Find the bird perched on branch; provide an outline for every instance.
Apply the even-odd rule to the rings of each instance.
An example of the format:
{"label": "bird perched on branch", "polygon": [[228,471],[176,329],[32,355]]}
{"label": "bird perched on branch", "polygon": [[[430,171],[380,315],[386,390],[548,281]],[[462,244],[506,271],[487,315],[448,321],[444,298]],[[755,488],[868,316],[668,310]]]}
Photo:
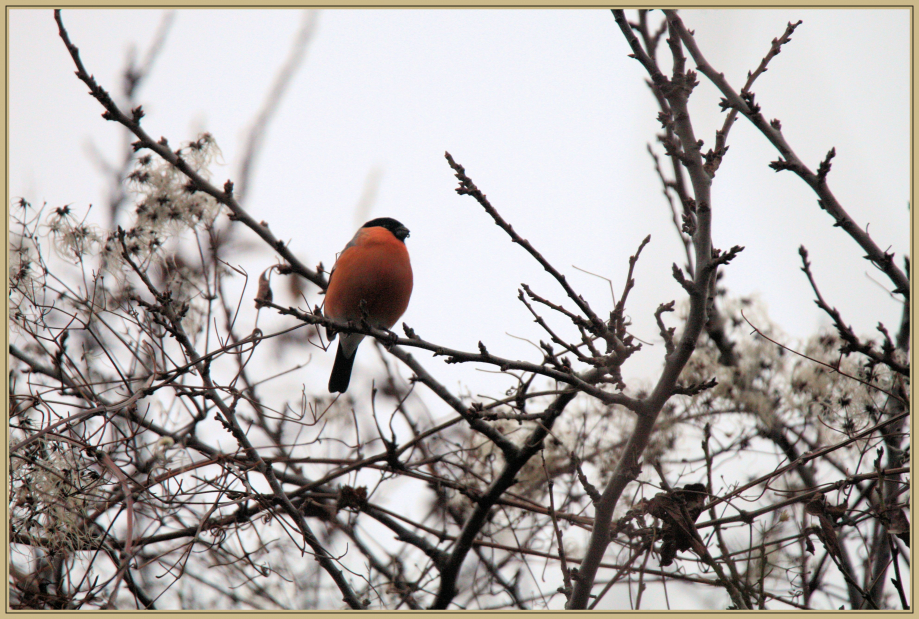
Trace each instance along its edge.
{"label": "bird perched on branch", "polygon": [[[376,328],[391,329],[406,310],[413,290],[413,276],[409,256],[404,241],[409,235],[409,230],[397,220],[386,217],[370,220],[360,228],[338,257],[331,273],[324,306],[325,315],[335,321],[360,323],[365,311],[368,324]],[[347,391],[357,348],[365,336],[357,333],[342,333],[328,387],[331,393]],[[326,329],[331,341],[335,336],[334,330]]]}

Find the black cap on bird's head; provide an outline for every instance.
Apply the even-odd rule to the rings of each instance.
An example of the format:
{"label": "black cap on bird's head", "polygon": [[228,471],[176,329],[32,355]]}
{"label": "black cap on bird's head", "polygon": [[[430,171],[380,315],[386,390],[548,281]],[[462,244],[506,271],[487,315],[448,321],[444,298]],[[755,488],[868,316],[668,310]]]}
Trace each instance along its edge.
{"label": "black cap on bird's head", "polygon": [[365,223],[361,228],[382,227],[387,229],[402,242],[409,236],[409,231],[405,226],[395,219],[387,217],[382,217],[371,220]]}

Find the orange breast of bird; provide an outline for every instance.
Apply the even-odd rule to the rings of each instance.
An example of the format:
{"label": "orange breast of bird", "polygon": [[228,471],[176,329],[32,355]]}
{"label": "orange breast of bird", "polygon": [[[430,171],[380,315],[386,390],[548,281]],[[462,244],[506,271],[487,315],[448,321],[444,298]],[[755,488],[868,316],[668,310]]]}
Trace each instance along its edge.
{"label": "orange breast of bird", "polygon": [[379,227],[361,229],[352,243],[341,254],[336,262],[327,291],[325,302],[325,314],[334,320],[359,322],[361,318],[360,300],[365,300],[369,323],[376,327],[390,329],[406,310],[412,293],[413,279],[409,255],[404,243],[398,239],[387,229]]}

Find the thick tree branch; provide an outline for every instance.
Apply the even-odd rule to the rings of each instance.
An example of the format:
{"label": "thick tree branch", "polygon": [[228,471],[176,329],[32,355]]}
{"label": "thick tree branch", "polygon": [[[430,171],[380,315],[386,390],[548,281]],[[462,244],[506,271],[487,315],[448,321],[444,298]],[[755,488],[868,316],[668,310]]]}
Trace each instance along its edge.
{"label": "thick tree branch", "polygon": [[635,56],[644,64],[656,86],[661,87],[673,111],[674,127],[683,147],[682,153],[694,194],[696,223],[693,238],[697,270],[691,288],[689,314],[674,352],[667,357],[664,368],[651,394],[641,402],[641,410],[627,443],[599,502],[595,504],[595,523],[571,598],[565,608],[582,609],[587,607],[596,573],[610,539],[613,512],[625,487],[636,478],[641,469],[640,458],[650,440],[657,417],[666,402],[675,392],[678,378],[693,352],[707,319],[708,293],[711,279],[714,275],[711,235],[711,178],[705,170],[699,146],[694,134],[687,106],[688,97],[695,83],[692,72],[682,72],[679,45],[671,24],[670,43],[674,58],[674,73],[669,82],[662,76],[638,41],[621,10],[615,10],[614,15]]}

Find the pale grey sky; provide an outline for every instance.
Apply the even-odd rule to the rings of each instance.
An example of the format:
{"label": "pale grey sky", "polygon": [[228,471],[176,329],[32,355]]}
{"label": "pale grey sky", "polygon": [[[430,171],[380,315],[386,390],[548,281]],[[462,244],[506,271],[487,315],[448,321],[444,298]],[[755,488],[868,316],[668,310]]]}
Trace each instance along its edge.
{"label": "pale grey sky", "polygon": [[[454,194],[455,180],[442,155],[448,149],[507,220],[549,258],[596,308],[606,312],[612,304],[607,283],[577,270],[573,266],[611,278],[620,293],[629,257],[646,234],[653,237],[636,270],[637,284],[629,305],[634,334],[647,341],[659,341],[652,313],[659,303],[685,297],[670,275],[670,264],[684,259],[646,147],[660,127],[645,76],[607,10],[330,10],[321,12],[307,57],[272,123],[245,207],[273,228],[307,264],[328,266],[359,224],[373,216],[395,216],[413,231],[408,243],[415,272],[415,293],[404,320],[429,340],[472,351],[481,339],[495,355],[532,358],[536,350],[507,334],[537,341],[545,336],[515,297],[521,281],[557,301],[564,297],[554,282],[495,226],[473,199]],[[907,10],[775,10],[684,10],[683,17],[710,62],[738,88],[790,21],[805,21],[753,89],[767,117],[781,119],[787,139],[812,169],[835,146],[830,186],[849,213],[900,260],[909,245],[909,14]],[[789,172],[776,174],[767,165],[778,153],[742,118],[730,134],[731,149],[713,184],[715,246],[747,246],[725,273],[724,283],[734,295],[758,293],[773,318],[790,336],[803,337],[825,323],[800,268],[797,246],[806,244],[824,295],[859,333],[871,333],[879,319],[895,329],[901,308],[869,276],[890,287],[851,240],[817,206],[815,194]],[[206,129],[216,137],[226,163],[212,170],[217,183],[236,175],[243,138],[300,23],[301,12],[285,10],[180,10],[154,71],[140,92],[147,130],[176,146]],[[123,139],[121,128],[100,118],[101,107],[87,94],[58,35],[51,10],[10,10],[10,195],[55,206],[71,202],[77,210],[104,203],[107,186],[88,154],[91,145],[111,157]],[[157,10],[67,10],[63,17],[89,71],[109,90],[117,91],[125,56],[132,45],[148,46],[163,13]],[[711,145],[722,118],[715,90],[703,77],[691,100],[697,135]],[[492,393],[508,380],[434,359],[430,366],[448,386],[467,385],[473,393]],[[653,377],[664,351],[659,344],[638,354],[624,370],[626,376]],[[292,381],[322,385],[332,354],[297,373]],[[276,261],[270,252],[241,255],[238,264],[254,275]],[[369,178],[380,180],[370,213],[354,214]],[[368,350],[357,363],[376,363]],[[263,316],[260,327],[280,324]]]}
{"label": "pale grey sky", "polygon": [[[654,379],[664,353],[653,314],[659,303],[686,297],[669,270],[685,259],[646,146],[659,130],[656,104],[609,10],[327,10],[321,12],[306,58],[270,127],[244,206],[256,219],[265,220],[307,265],[331,264],[356,227],[371,217],[394,216],[410,228],[409,248],[415,273],[414,297],[404,318],[424,339],[471,351],[481,339],[495,355],[538,360],[541,355],[521,339],[547,339],[516,296],[521,281],[554,301],[565,302],[559,286],[518,246],[511,244],[472,198],[454,193],[456,182],[442,154],[448,149],[518,233],[531,241],[602,315],[612,307],[608,283],[573,267],[609,277],[620,294],[631,255],[646,235],[653,236],[636,269],[637,286],[630,296],[631,333],[651,343],[622,369],[626,379]],[[709,61],[738,89],[790,20],[804,22],[753,88],[767,118],[780,118],[786,138],[813,170],[831,147],[837,148],[829,183],[843,207],[901,262],[910,242],[909,10],[688,10],[681,13]],[[822,292],[858,333],[871,334],[879,319],[894,331],[901,308],[884,290],[891,286],[862,256],[863,252],[817,207],[816,196],[790,172],[776,173],[767,166],[778,154],[742,117],[731,132],[729,151],[713,185],[714,244],[747,248],[723,273],[731,295],[757,294],[793,343],[827,324],[800,269],[799,244],[807,245]],[[301,22],[301,12],[286,10],[180,10],[155,68],[139,93],[147,131],[177,147],[206,129],[222,148],[223,164],[212,169],[215,183],[236,177],[245,136]],[[124,129],[101,118],[102,109],[77,79],[50,10],[9,10],[9,196],[52,207],[70,203],[77,212],[105,204],[109,186],[89,154],[94,148],[112,160],[121,157]],[[118,92],[126,55],[133,45],[144,51],[154,36],[162,10],[65,10],[62,17],[89,70],[107,90]],[[495,395],[510,385],[509,378],[413,352],[441,382],[458,393]],[[310,349],[282,359],[287,367],[312,355],[311,364],[274,382],[270,397],[290,400],[304,382],[310,392],[323,393],[334,354]],[[703,77],[690,102],[697,135],[711,146],[723,118],[715,90]],[[269,250],[239,254],[234,264],[255,277],[278,260]],[[367,386],[379,361],[366,343],[359,354],[352,385]],[[254,326],[253,285],[242,302],[241,330]],[[719,600],[679,595],[681,608],[711,608]],[[378,182],[369,211],[356,214],[356,207],[375,178]],[[288,322],[263,312],[258,326],[268,332]],[[446,414],[433,397],[419,389],[435,418]],[[273,363],[267,345],[256,352],[255,363]],[[628,609],[629,601],[609,597],[604,603]],[[276,284],[276,300],[295,304]],[[310,304],[322,300],[310,289]]]}

